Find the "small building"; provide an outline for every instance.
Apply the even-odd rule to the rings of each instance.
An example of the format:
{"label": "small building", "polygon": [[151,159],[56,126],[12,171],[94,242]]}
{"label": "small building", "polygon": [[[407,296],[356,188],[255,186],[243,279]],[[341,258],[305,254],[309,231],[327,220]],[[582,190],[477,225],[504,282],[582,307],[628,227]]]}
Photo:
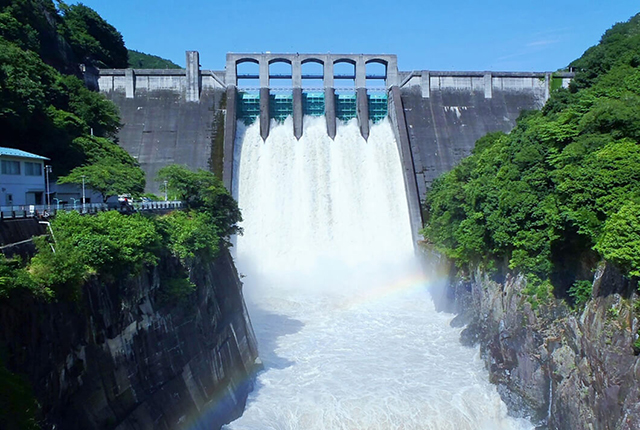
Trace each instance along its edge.
{"label": "small building", "polygon": [[0,206],[40,205],[45,204],[45,195],[46,191],[45,178],[45,161],[49,158],[16,149],[4,147],[0,147]]}

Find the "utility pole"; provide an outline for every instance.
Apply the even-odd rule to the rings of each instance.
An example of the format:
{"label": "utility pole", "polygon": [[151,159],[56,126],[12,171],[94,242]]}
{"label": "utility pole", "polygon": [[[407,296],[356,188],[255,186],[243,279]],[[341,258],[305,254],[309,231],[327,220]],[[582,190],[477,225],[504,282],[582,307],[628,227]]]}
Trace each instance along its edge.
{"label": "utility pole", "polygon": [[82,208],[84,214],[86,212],[85,199],[85,175],[82,175]]}
{"label": "utility pole", "polygon": [[168,181],[166,180],[164,180],[165,195],[165,199],[163,200],[167,201],[168,199]]}
{"label": "utility pole", "polygon": [[46,188],[46,192],[47,210],[50,211],[50,196],[49,179],[49,175],[52,171],[52,166],[49,165],[45,165],[45,174]]}

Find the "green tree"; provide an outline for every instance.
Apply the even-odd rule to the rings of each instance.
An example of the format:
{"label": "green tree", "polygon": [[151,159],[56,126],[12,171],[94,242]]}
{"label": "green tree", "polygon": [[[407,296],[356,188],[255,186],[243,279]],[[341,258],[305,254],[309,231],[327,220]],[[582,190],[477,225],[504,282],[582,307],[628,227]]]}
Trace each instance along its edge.
{"label": "green tree", "polygon": [[615,263],[624,269],[632,276],[640,276],[640,203],[636,202],[630,202],[619,208],[621,209],[607,219],[602,236],[595,247],[606,259]]}
{"label": "green tree", "polygon": [[33,279],[39,286],[50,288],[58,298],[77,300],[79,296],[79,289],[84,281],[94,275],[100,275],[107,279],[112,279],[130,274],[137,274],[143,266],[156,264],[161,245],[161,238],[153,220],[137,214],[131,215],[123,215],[116,211],[100,212],[94,216],[83,216],[76,212],[61,213],[56,216],[51,225],[55,238],[38,240],[38,252],[29,265],[29,271]]}
{"label": "green tree", "polygon": [[58,183],[65,184],[63,183],[83,184],[83,179],[86,186],[102,194],[104,203],[111,197],[121,194],[130,194],[135,197],[139,196],[144,192],[145,182],[144,172],[139,168],[121,163],[117,160],[113,158],[104,158],[92,164],[74,168],[68,175],[58,179]]}
{"label": "green tree", "polygon": [[106,22],[97,12],[81,3],[69,6],[60,1],[59,6],[62,13],[63,26],[61,28],[61,32],[71,45],[78,59],[83,62],[94,60],[103,67],[118,68],[126,68],[128,64],[128,53],[121,34],[111,25]]}
{"label": "green tree", "polygon": [[226,238],[241,231],[237,224],[242,220],[240,211],[236,202],[226,189],[220,180],[211,172],[200,169],[194,172],[183,166],[177,165],[170,165],[159,170],[157,181],[167,181],[169,192],[185,203],[188,209],[196,210],[207,214],[215,225],[221,238]]}
{"label": "green tree", "polygon": [[169,60],[164,59],[158,56],[148,54],[129,49],[128,52],[128,57],[129,67],[139,69],[181,69],[181,67]]}
{"label": "green tree", "polygon": [[547,282],[553,278],[555,293],[579,301],[584,299],[586,289],[575,281],[588,276],[584,271],[584,262],[594,262],[594,253],[618,265],[631,275],[638,275],[638,260],[633,251],[637,246],[633,209],[640,199],[640,83],[640,14],[626,23],[618,24],[606,33],[598,46],[587,51],[573,66],[579,69],[570,90],[555,90],[541,112],[524,112],[510,134],[490,134],[479,140],[471,156],[450,172],[435,181],[425,200],[426,222],[423,234],[437,249],[454,259],[458,265],[508,262],[508,268],[526,273],[547,291]]}

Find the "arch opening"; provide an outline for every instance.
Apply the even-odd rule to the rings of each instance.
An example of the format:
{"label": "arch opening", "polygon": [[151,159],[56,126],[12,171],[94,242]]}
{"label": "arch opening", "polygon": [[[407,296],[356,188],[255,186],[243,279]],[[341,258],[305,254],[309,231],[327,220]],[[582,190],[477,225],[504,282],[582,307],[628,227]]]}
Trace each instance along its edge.
{"label": "arch opening", "polygon": [[355,91],[356,68],[355,61],[346,59],[343,59],[334,61],[333,69],[334,77],[334,86],[336,90],[336,93],[351,92],[351,93]]}
{"label": "arch opening", "polygon": [[367,62],[366,65],[366,85],[367,89],[382,90],[386,89],[387,65],[386,61],[382,60],[375,59]]}
{"label": "arch opening", "polygon": [[310,59],[302,62],[301,68],[302,78],[302,85],[303,89],[307,89],[320,90],[324,88],[324,63],[320,60]]}
{"label": "arch opening", "polygon": [[236,61],[236,85],[238,88],[249,89],[256,89],[260,87],[259,72],[259,65],[258,60],[247,58]]}
{"label": "arch opening", "polygon": [[288,89],[292,89],[292,66],[290,61],[285,59],[274,59],[269,61],[269,87],[276,90],[284,88]]}

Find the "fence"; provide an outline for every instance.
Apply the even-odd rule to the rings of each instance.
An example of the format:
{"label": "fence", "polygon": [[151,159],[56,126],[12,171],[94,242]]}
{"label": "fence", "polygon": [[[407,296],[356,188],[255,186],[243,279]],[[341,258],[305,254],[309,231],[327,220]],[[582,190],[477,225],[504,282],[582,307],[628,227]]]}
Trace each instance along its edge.
{"label": "fence", "polygon": [[94,214],[100,212],[112,210],[117,210],[121,212],[127,212],[164,211],[182,209],[183,205],[181,201],[144,201],[140,202],[135,202],[130,205],[122,205],[118,202],[110,203],[68,204],[40,205],[0,206],[0,220],[5,219],[12,219],[38,217],[36,218],[54,216],[57,212],[62,211],[66,212],[75,211],[84,214]]}

